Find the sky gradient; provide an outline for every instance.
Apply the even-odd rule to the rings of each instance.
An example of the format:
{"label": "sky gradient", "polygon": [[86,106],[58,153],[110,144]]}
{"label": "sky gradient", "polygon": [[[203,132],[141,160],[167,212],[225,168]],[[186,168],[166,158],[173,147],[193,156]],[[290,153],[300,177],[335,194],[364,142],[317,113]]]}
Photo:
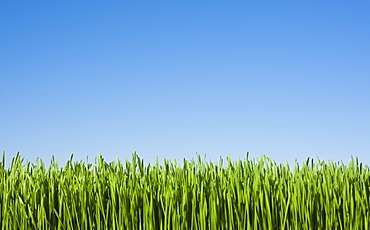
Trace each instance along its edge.
{"label": "sky gradient", "polygon": [[153,162],[156,157],[181,160],[195,158],[197,153],[212,161],[229,155],[234,159],[243,158],[248,151],[253,159],[262,153],[280,163],[297,159],[300,163],[308,157],[347,162],[351,156],[358,156],[361,161],[370,165],[370,45],[370,1],[262,1],[22,1],[0,0],[0,149],[10,158],[20,151],[22,156],[31,161],[39,157],[48,163],[53,155],[63,165],[73,152],[76,160],[93,159],[100,153],[109,161],[113,161],[117,154],[121,159],[130,158],[134,151],[147,162]]}

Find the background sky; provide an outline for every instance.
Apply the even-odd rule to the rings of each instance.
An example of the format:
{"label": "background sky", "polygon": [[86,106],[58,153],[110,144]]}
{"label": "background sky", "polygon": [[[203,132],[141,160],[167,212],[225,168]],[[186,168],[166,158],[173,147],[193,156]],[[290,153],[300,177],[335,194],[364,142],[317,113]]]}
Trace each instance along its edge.
{"label": "background sky", "polygon": [[296,159],[301,163],[308,157],[347,163],[351,156],[358,156],[360,161],[370,165],[370,1],[125,1],[34,1],[0,0],[0,151],[5,151],[9,161],[18,151],[30,162],[38,157],[48,163],[53,155],[63,165],[73,152],[76,160],[93,159],[101,153],[107,161],[114,161],[117,153],[121,160],[128,159],[135,150],[146,163],[154,162],[156,157],[181,160],[195,158],[197,153],[213,161],[230,155],[233,159],[244,158],[248,151],[253,159],[263,154],[279,163],[292,162]]}

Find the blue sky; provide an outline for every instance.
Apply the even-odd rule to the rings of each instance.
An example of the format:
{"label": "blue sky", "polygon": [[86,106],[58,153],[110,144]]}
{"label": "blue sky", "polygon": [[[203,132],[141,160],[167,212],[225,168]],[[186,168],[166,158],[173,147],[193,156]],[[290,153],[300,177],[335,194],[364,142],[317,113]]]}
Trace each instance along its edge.
{"label": "blue sky", "polygon": [[278,162],[304,161],[308,157],[347,162],[351,156],[358,156],[363,163],[370,164],[370,45],[370,1],[139,1],[24,1],[0,0],[0,130],[0,150],[6,152],[8,159],[20,151],[22,156],[31,161],[38,157],[48,162],[53,154],[62,165],[74,153],[76,159],[94,158],[101,152],[108,162],[114,160],[117,153],[121,159],[129,158],[134,151],[147,162],[152,162],[156,157],[181,160],[195,158],[197,152],[211,161],[229,155],[234,159],[245,156],[248,151],[251,157],[258,157],[262,153]]}

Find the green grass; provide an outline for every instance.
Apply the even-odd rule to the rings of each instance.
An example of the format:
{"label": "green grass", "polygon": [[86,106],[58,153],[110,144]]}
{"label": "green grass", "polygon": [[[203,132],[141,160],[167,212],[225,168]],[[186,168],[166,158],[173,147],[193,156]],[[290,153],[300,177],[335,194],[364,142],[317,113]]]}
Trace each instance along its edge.
{"label": "green grass", "polygon": [[370,223],[370,169],[353,158],[347,165],[337,163],[308,160],[301,165],[295,164],[292,169],[287,165],[278,164],[263,155],[260,159],[247,159],[233,161],[228,157],[224,163],[221,158],[217,163],[203,161],[200,156],[189,161],[185,160],[181,164],[165,160],[162,165],[158,161],[153,165],[147,164],[134,153],[132,159],[122,162],[117,158],[116,162],[107,163],[102,156],[97,157],[94,164],[69,160],[65,166],[59,167],[53,158],[48,168],[40,159],[33,163],[27,161],[18,154],[13,158],[10,166],[5,168],[5,152],[0,167],[0,229],[149,229],[223,229],[227,230],[236,229],[355,229],[368,230]]}

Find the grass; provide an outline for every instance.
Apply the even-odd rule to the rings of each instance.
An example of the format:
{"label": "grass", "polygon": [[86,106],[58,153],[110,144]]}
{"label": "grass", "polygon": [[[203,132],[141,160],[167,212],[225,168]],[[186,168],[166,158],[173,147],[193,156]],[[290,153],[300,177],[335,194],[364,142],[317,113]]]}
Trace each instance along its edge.
{"label": "grass", "polygon": [[180,164],[166,160],[161,165],[158,161],[153,165],[147,164],[134,153],[131,159],[122,162],[117,158],[115,162],[107,163],[101,155],[96,158],[94,164],[83,162],[74,162],[72,158],[61,168],[53,158],[48,168],[40,159],[31,164],[18,154],[13,158],[10,166],[5,168],[5,152],[0,167],[0,229],[136,229],[197,229],[201,230],[210,229],[323,229],[355,229],[368,230],[370,223],[370,174],[369,167],[359,163],[357,158],[352,158],[348,164],[308,160],[301,165],[296,164],[291,169],[288,164],[278,164],[263,155],[258,159],[247,159],[232,161],[229,156],[224,163],[222,159],[215,163],[205,161],[199,156],[189,161],[185,160]]}

